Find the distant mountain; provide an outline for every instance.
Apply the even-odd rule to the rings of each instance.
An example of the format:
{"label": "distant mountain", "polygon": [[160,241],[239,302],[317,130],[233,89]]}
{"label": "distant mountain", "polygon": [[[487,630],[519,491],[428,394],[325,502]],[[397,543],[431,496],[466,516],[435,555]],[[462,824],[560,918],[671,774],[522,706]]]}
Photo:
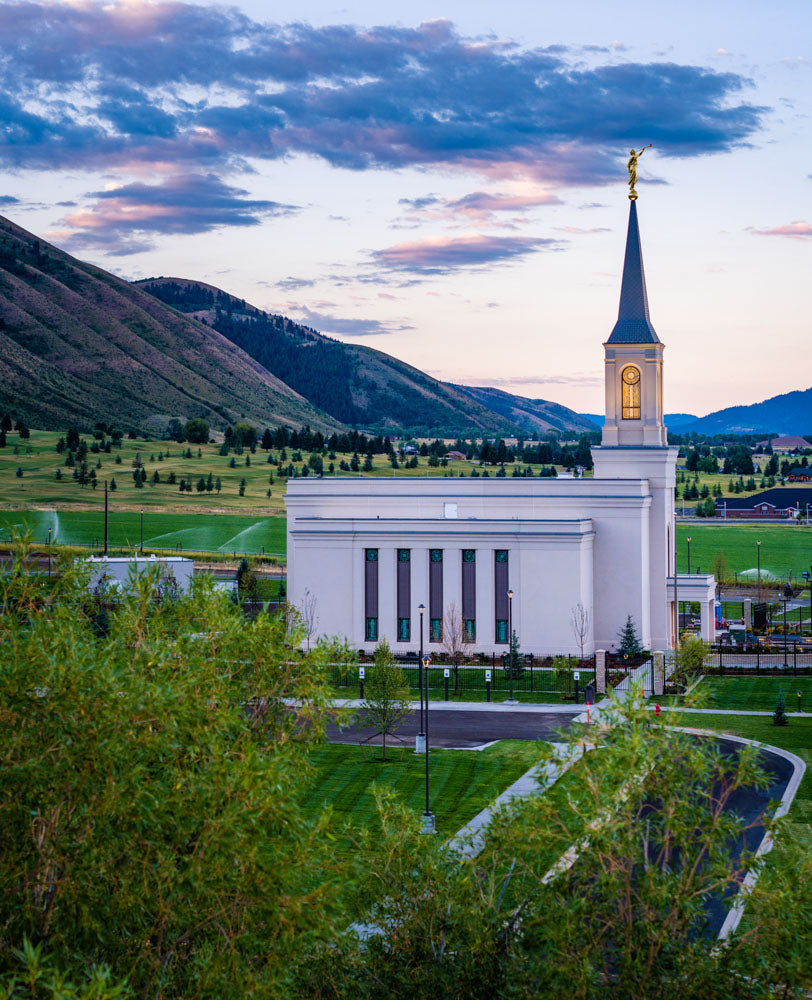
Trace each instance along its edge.
{"label": "distant mountain", "polygon": [[[694,422],[698,419],[695,415],[680,413],[674,413],[670,414],[665,414],[664,419],[665,424],[668,429],[673,431],[680,430],[686,425]],[[584,414],[580,414],[580,416],[597,424],[598,426],[603,427],[605,420],[605,415]]]}
{"label": "distant mountain", "polygon": [[213,286],[188,279],[165,277],[144,279],[136,285],[173,307],[208,324],[319,408],[342,423],[397,436],[513,436],[521,431],[516,422],[475,401],[470,395],[380,351],[368,347],[341,343],[280,315],[265,312]]}
{"label": "distant mountain", "polygon": [[166,306],[145,291],[98,268],[77,260],[0,216],[0,412],[10,411],[33,427],[58,430],[72,424],[87,430],[98,420],[118,425],[122,430],[143,428],[158,415],[180,418],[201,417],[218,427],[246,418],[263,425],[285,423],[331,429],[339,425],[215,330]]}
{"label": "distant mountain", "polygon": [[493,387],[478,387],[455,385],[454,388],[468,395],[473,399],[518,425],[528,434],[544,434],[554,431],[565,433],[593,432],[599,429],[597,422],[559,404],[541,399],[532,399],[511,394]]}
{"label": "distant mountain", "polygon": [[808,434],[812,428],[812,388],[805,390],[797,390],[775,396],[759,403],[730,407],[710,413],[681,428],[682,432],[719,433],[757,433],[785,435]]}

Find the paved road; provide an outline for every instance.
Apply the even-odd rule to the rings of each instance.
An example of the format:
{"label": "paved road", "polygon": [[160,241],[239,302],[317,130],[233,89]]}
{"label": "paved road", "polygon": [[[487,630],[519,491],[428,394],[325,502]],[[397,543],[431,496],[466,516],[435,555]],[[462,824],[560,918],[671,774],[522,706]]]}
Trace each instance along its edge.
{"label": "paved road", "polygon": [[[430,746],[448,748],[474,748],[499,739],[556,740],[559,732],[568,728],[573,718],[582,711],[584,707],[570,712],[516,712],[501,710],[489,712],[480,710],[430,711]],[[340,730],[334,726],[328,728],[328,741],[343,743],[357,743],[375,733],[374,727],[360,727]],[[413,749],[415,736],[419,730],[419,713],[414,711],[395,732]]]}

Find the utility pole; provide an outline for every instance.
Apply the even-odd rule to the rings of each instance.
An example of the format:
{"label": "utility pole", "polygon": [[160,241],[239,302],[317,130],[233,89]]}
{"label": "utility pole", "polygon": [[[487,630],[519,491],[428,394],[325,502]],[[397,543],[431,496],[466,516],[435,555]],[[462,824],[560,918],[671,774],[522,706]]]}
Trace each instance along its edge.
{"label": "utility pole", "polygon": [[104,555],[108,555],[108,519],[109,515],[108,506],[108,481],[105,479],[104,488]]}

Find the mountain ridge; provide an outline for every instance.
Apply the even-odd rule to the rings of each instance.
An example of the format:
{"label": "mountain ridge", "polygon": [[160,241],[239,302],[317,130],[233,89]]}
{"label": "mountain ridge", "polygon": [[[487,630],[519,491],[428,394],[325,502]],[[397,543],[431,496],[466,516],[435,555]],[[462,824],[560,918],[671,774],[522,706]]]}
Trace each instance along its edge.
{"label": "mountain ridge", "polygon": [[247,418],[262,423],[309,423],[320,430],[334,430],[339,425],[211,328],[171,310],[144,291],[102,269],[80,261],[0,215],[0,410],[12,411],[30,425],[55,430],[73,422],[85,427],[99,420],[137,430],[158,413],[171,417],[202,417],[217,426]]}

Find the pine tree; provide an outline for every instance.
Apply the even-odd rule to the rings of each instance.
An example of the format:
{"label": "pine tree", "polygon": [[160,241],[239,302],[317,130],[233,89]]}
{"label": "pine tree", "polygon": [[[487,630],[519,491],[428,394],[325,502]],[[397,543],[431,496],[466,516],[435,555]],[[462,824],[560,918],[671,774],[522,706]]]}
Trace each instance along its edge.
{"label": "pine tree", "polygon": [[111,492],[116,490],[117,486],[116,481],[114,477],[112,477],[109,483],[109,489]]}
{"label": "pine tree", "polygon": [[776,705],[772,719],[775,726],[784,726],[788,725],[788,720],[785,709],[785,698],[783,688],[779,688],[778,696]]}
{"label": "pine tree", "polygon": [[643,650],[631,615],[629,615],[624,626],[618,634],[618,654],[622,656],[639,656]]}
{"label": "pine tree", "polygon": [[22,467],[18,467],[16,471],[16,475],[18,479],[23,477],[23,471]]}

